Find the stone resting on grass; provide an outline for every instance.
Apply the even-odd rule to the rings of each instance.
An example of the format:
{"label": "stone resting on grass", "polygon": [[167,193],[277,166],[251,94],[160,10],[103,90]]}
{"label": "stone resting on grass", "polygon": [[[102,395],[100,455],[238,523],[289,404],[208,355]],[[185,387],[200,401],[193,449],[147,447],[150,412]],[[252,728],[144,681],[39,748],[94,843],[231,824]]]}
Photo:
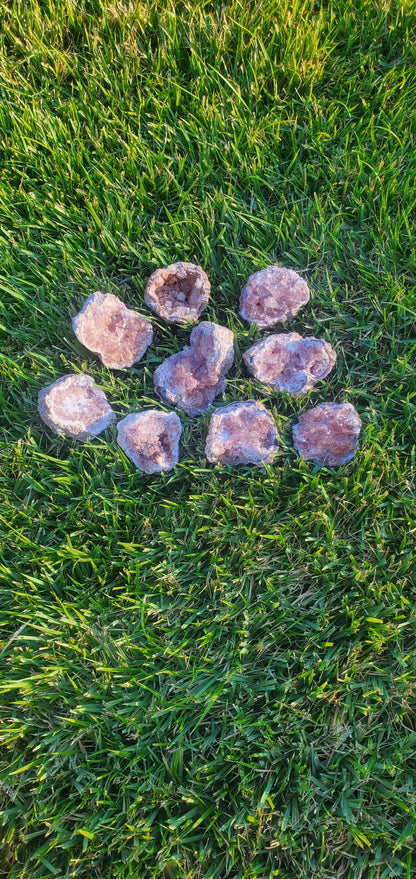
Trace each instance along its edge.
{"label": "stone resting on grass", "polygon": [[273,417],[261,403],[250,400],[242,402],[235,402],[217,410],[211,417],[205,450],[207,459],[213,463],[218,462],[231,465],[242,464],[262,464],[270,462],[278,450],[278,440],[276,426]]}
{"label": "stone resting on grass", "polygon": [[130,367],[141,358],[152,341],[153,337],[153,331],[151,323],[133,310],[127,308],[115,295],[96,292],[87,299],[80,313],[73,318],[72,323],[73,329],[80,342],[89,350],[98,355],[105,366],[115,369],[122,369]]}
{"label": "stone resting on grass", "polygon": [[241,293],[240,300],[240,313],[243,318],[250,323],[255,322],[260,329],[272,326],[279,322],[284,322],[296,315],[300,308],[309,301],[310,293],[307,283],[294,271],[274,265],[259,271],[250,276]]}
{"label": "stone resting on grass", "polygon": [[38,410],[42,419],[53,432],[72,438],[85,441],[98,435],[116,419],[116,415],[111,408],[103,391],[96,386],[92,377],[84,374],[70,374],[57,380],[40,391],[38,397]]}
{"label": "stone resting on grass", "polygon": [[156,270],[150,277],[146,286],[144,298],[147,305],[158,315],[169,323],[185,324],[196,321],[206,306],[209,298],[210,284],[208,277],[201,267],[191,263],[179,262]]}
{"label": "stone resting on grass", "polygon": [[167,358],[156,370],[153,377],[156,393],[165,401],[184,410],[189,416],[195,416],[207,410],[215,398],[226,386],[225,376],[233,364],[234,356],[234,337],[232,332],[227,328],[211,322],[204,321],[192,330],[190,337],[190,346],[186,346],[182,351]]}
{"label": "stone resting on grass", "polygon": [[362,423],[361,419],[352,405],[348,403],[339,404],[331,403],[323,403],[307,411],[300,416],[297,424],[292,427],[294,446],[297,452],[306,460],[311,460],[319,465],[334,466],[344,464],[353,458]]}
{"label": "stone resting on grass", "polygon": [[148,474],[171,470],[178,462],[179,456],[179,440],[182,432],[182,428],[180,420],[176,413],[166,413],[157,409],[152,409],[129,415],[117,424],[117,430],[118,434],[117,439],[119,445],[136,466]]}
{"label": "stone resting on grass", "polygon": [[297,333],[271,335],[259,341],[244,353],[243,358],[250,373],[261,382],[270,386],[277,391],[286,391],[294,395],[302,395],[312,388],[318,381],[324,379],[334,366],[336,359],[336,354],[331,345],[323,340],[312,337],[302,337]]}

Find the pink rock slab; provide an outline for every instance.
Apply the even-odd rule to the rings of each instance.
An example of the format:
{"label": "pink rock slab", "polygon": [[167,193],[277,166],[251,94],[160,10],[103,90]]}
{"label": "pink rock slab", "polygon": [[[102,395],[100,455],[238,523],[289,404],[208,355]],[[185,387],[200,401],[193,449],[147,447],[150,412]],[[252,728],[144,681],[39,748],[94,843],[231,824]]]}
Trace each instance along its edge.
{"label": "pink rock slab", "polygon": [[73,318],[72,323],[73,329],[78,339],[88,350],[98,355],[105,366],[114,369],[122,369],[130,367],[140,360],[153,339],[153,331],[151,323],[133,310],[127,308],[118,297],[112,294],[104,294],[98,291],[90,296],[86,301],[80,313]]}
{"label": "pink rock slab", "polygon": [[286,391],[294,395],[302,395],[312,388],[318,381],[324,379],[332,369],[336,361],[336,354],[331,345],[323,340],[312,337],[302,337],[297,333],[271,335],[259,341],[244,353],[243,358],[250,373],[261,382],[270,386],[277,391]]}
{"label": "pink rock slab", "polygon": [[331,403],[323,403],[307,411],[300,416],[297,424],[292,427],[294,446],[297,452],[306,460],[311,460],[322,466],[337,466],[345,463],[353,458],[362,423],[361,419],[352,405],[348,403],[339,404]]}
{"label": "pink rock slab", "polygon": [[211,417],[205,450],[207,459],[213,463],[217,462],[234,465],[251,463],[256,464],[270,463],[278,449],[278,440],[276,426],[273,417],[261,403],[250,400],[242,402],[235,402],[217,410]]}
{"label": "pink rock slab", "polygon": [[202,322],[193,329],[190,336],[190,346],[186,346],[182,351],[167,358],[156,370],[153,377],[156,392],[165,401],[184,410],[191,417],[207,410],[215,398],[226,386],[225,375],[231,367],[234,359],[234,334],[228,329],[212,322]]}
{"label": "pink rock slab", "polygon": [[255,322],[260,329],[272,326],[279,322],[284,322],[296,315],[300,308],[307,303],[310,297],[310,292],[307,284],[295,271],[273,265],[259,271],[250,276],[241,293],[240,300],[240,313],[243,318],[250,323]]}
{"label": "pink rock slab", "polygon": [[157,473],[170,470],[179,462],[179,440],[182,432],[182,428],[180,420],[176,413],[168,413],[153,409],[131,414],[118,423],[117,428],[118,434],[117,439],[118,443],[125,453],[138,468],[149,474]]}
{"label": "pink rock slab", "polygon": [[85,441],[98,435],[116,419],[116,415],[111,408],[103,391],[96,386],[92,377],[82,374],[70,374],[57,380],[40,391],[38,397],[38,411],[42,419],[53,432],[72,438]]}
{"label": "pink rock slab", "polygon": [[156,270],[150,277],[147,284],[144,297],[146,304],[158,315],[169,323],[185,324],[196,321],[206,306],[209,299],[210,287],[210,282],[202,267],[191,263],[179,262]]}

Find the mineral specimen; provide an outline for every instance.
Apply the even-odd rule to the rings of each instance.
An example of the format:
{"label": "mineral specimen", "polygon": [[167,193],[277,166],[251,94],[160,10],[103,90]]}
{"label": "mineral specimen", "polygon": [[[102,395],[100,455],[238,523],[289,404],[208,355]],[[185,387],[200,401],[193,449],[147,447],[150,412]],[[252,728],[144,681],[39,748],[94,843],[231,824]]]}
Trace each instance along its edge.
{"label": "mineral specimen", "polygon": [[225,376],[231,367],[234,359],[233,334],[229,329],[211,322],[201,322],[190,334],[190,346],[186,346],[182,351],[167,358],[156,370],[153,377],[156,392],[163,400],[184,410],[188,415],[193,416],[207,410],[215,398],[226,386]]}
{"label": "mineral specimen", "polygon": [[318,381],[326,377],[333,367],[336,360],[336,354],[331,345],[323,340],[312,337],[303,338],[297,333],[271,335],[258,342],[244,353],[243,358],[250,373],[261,382],[270,386],[277,391],[286,391],[294,395],[302,395],[312,388]]}
{"label": "mineral specimen", "polygon": [[96,292],[87,299],[81,312],[73,318],[72,323],[73,329],[80,342],[89,350],[98,355],[105,366],[115,369],[122,369],[130,367],[141,358],[152,341],[153,337],[153,331],[151,323],[133,310],[127,308],[115,295]]}
{"label": "mineral specimen", "polygon": [[208,277],[201,267],[191,263],[179,262],[156,270],[150,277],[147,284],[144,297],[147,305],[158,315],[168,322],[183,324],[196,321],[205,308],[209,298],[210,284]]}
{"label": "mineral specimen", "polygon": [[293,270],[276,266],[271,266],[250,276],[241,293],[240,302],[240,313],[243,318],[250,323],[255,322],[259,328],[271,327],[279,322],[284,322],[294,316],[304,304],[308,302],[310,295],[309,289],[305,281]]}
{"label": "mineral specimen", "polygon": [[278,450],[278,441],[276,427],[273,417],[261,403],[251,400],[243,402],[235,402],[217,410],[211,417],[205,450],[206,456],[210,462],[220,462],[224,464],[261,464],[270,462]]}
{"label": "mineral specimen", "polygon": [[116,416],[109,404],[103,391],[95,386],[93,378],[84,374],[70,374],[57,380],[40,391],[38,397],[38,411],[42,419],[53,432],[80,440],[87,440],[99,434],[115,420]]}
{"label": "mineral specimen", "polygon": [[117,440],[119,445],[136,466],[148,474],[171,470],[178,462],[179,456],[179,441],[182,430],[180,419],[175,413],[166,413],[157,409],[152,409],[129,415],[117,424],[118,433]]}
{"label": "mineral specimen", "polygon": [[301,415],[297,424],[293,426],[293,433],[294,447],[305,460],[311,460],[320,465],[326,465],[332,467],[346,463],[353,458],[362,423],[354,407],[350,404],[323,403]]}

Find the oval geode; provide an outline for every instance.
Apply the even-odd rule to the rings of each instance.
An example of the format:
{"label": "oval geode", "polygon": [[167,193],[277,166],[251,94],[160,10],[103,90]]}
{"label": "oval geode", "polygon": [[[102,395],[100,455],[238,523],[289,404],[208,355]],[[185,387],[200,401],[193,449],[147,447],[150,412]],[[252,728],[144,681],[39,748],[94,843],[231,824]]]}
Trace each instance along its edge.
{"label": "oval geode", "polygon": [[185,324],[189,322],[195,322],[207,305],[211,286],[208,278],[202,267],[191,263],[179,262],[156,270],[150,277],[145,290],[144,298],[147,305],[159,316],[169,323]]}
{"label": "oval geode", "polygon": [[184,410],[189,416],[195,416],[207,410],[217,395],[223,391],[227,383],[225,377],[234,362],[234,336],[231,330],[215,323],[204,321],[192,330],[190,337],[190,345],[185,347],[182,351],[167,358],[155,371],[153,378],[156,392],[165,401]]}
{"label": "oval geode", "polygon": [[300,415],[298,423],[292,427],[294,449],[306,460],[311,460],[322,466],[337,466],[345,463],[353,458],[361,428],[362,422],[354,407],[349,403],[338,404],[332,403],[322,403]]}
{"label": "oval geode", "polygon": [[53,432],[72,438],[85,441],[98,435],[116,419],[116,414],[111,408],[103,391],[96,386],[92,377],[84,374],[70,374],[57,380],[40,391],[38,397],[38,411],[42,419]]}
{"label": "oval geode", "polygon": [[207,459],[213,463],[219,462],[225,464],[235,465],[240,464],[262,464],[270,462],[278,450],[278,438],[275,422],[271,413],[260,403],[253,400],[241,402],[234,402],[215,411],[210,421],[205,451]]}
{"label": "oval geode", "polygon": [[240,315],[250,323],[255,322],[260,329],[270,327],[279,322],[284,322],[296,315],[300,308],[307,303],[310,297],[310,293],[307,283],[293,270],[273,265],[251,275],[242,290],[240,298]]}
{"label": "oval geode", "polygon": [[303,337],[296,333],[271,335],[259,341],[244,353],[243,358],[249,371],[256,379],[278,391],[285,391],[298,396],[304,394],[309,390],[320,380],[324,379],[332,369],[336,361],[336,354],[331,345],[323,340],[312,337]]}
{"label": "oval geode", "polygon": [[98,291],[87,299],[80,313],[73,318],[72,323],[73,329],[80,342],[93,353],[98,355],[105,366],[114,369],[121,369],[128,368],[139,361],[153,340],[153,329],[151,323],[133,310],[127,308],[115,294],[104,294]]}
{"label": "oval geode", "polygon": [[148,474],[171,470],[179,461],[179,441],[182,431],[181,421],[175,413],[167,413],[154,409],[131,414],[117,424],[117,439],[118,443],[125,453],[136,466]]}

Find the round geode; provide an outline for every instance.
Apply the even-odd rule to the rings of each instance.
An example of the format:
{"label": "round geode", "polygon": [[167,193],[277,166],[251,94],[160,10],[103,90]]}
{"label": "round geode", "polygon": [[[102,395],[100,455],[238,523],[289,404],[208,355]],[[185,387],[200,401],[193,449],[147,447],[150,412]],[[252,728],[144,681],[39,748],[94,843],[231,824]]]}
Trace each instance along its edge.
{"label": "round geode", "polygon": [[87,299],[80,313],[73,318],[72,323],[73,329],[78,339],[88,350],[98,355],[105,366],[114,369],[122,369],[130,367],[140,360],[153,339],[153,329],[151,323],[133,310],[127,308],[118,297],[112,294],[104,294],[98,291]]}
{"label": "round geode", "polygon": [[227,383],[225,377],[233,364],[234,356],[234,336],[231,330],[213,322],[203,321],[190,333],[190,344],[181,351],[169,357],[155,370],[153,378],[156,392],[165,401],[184,410],[189,416],[195,416],[207,410],[217,395],[225,389]]}
{"label": "round geode", "polygon": [[339,404],[331,403],[323,403],[307,411],[300,416],[297,424],[292,427],[294,446],[297,452],[306,460],[312,460],[318,465],[331,467],[344,464],[353,458],[362,423],[361,419],[353,406],[348,403]]}
{"label": "round geode", "polygon": [[149,278],[145,291],[144,298],[147,305],[158,315],[169,323],[185,324],[189,322],[195,322],[205,308],[209,300],[210,284],[208,277],[201,267],[191,263],[179,262],[156,270]]}
{"label": "round geode", "polygon": [[295,316],[301,307],[307,303],[310,297],[310,293],[307,283],[293,270],[279,267],[274,265],[257,272],[250,276],[241,293],[240,300],[240,315],[250,323],[255,322],[260,329],[270,327],[279,322],[284,322]]}
{"label": "round geode", "polygon": [[243,358],[249,371],[256,379],[280,392],[285,391],[298,396],[304,394],[309,390],[320,380],[324,379],[332,369],[336,361],[336,354],[331,345],[323,340],[312,337],[302,337],[297,333],[271,335],[259,341],[244,353]]}
{"label": "round geode", "polygon": [[181,421],[175,413],[166,413],[157,409],[152,409],[129,415],[117,424],[117,439],[118,443],[125,453],[136,466],[147,474],[157,473],[170,470],[179,462],[179,441],[182,431]]}
{"label": "round geode", "polygon": [[273,417],[261,403],[251,400],[242,402],[235,402],[219,409],[211,416],[205,451],[207,459],[213,463],[219,462],[225,464],[235,465],[242,464],[262,464],[270,462],[278,450],[278,440],[275,422]]}
{"label": "round geode", "polygon": [[71,374],[57,380],[40,391],[38,397],[38,411],[42,419],[53,432],[75,439],[85,441],[94,437],[107,428],[116,418],[116,414],[111,408],[103,391],[96,386],[92,377],[84,374]]}

